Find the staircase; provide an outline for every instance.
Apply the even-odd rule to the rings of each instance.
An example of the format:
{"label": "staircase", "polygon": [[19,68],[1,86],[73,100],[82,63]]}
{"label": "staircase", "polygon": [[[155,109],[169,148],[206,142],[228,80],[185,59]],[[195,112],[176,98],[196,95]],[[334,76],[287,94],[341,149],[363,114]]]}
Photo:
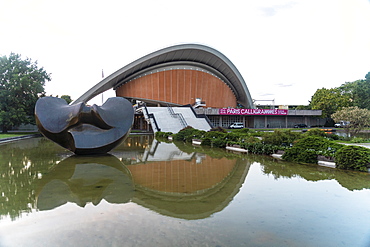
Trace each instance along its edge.
{"label": "staircase", "polygon": [[194,112],[191,107],[172,107],[168,106],[166,107],[146,107],[143,112],[146,120],[149,120],[152,125],[152,128],[154,132],[160,131],[164,132],[168,132],[177,133],[182,129],[188,126],[198,129],[207,131],[211,129],[210,125],[205,118],[198,118]]}

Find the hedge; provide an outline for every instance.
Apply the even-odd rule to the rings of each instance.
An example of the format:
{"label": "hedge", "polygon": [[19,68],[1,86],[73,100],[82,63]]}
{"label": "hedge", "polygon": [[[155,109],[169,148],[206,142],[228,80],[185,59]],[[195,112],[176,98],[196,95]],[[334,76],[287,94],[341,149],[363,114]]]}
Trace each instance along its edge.
{"label": "hedge", "polygon": [[332,157],[339,149],[343,147],[343,145],[331,141],[324,137],[316,136],[307,136],[304,138],[300,139],[294,144],[292,148],[289,149],[284,153],[282,157],[284,160],[302,163],[317,163],[317,156],[320,155]]}
{"label": "hedge", "polygon": [[337,151],[335,157],[336,167],[342,169],[351,170],[364,171],[366,172],[370,166],[370,149],[364,147],[358,146],[348,145],[350,146],[345,146]]}

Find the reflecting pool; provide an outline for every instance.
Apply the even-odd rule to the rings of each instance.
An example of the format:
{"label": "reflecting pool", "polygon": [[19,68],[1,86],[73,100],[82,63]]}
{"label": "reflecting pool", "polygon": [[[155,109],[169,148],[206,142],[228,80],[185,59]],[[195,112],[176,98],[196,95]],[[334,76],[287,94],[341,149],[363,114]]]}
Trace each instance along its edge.
{"label": "reflecting pool", "polygon": [[337,170],[318,166],[289,163],[264,156],[237,154],[218,149],[214,149],[176,143],[159,142],[149,135],[132,135],[121,145],[105,156],[76,156],[44,138],[29,139],[0,145],[0,246],[235,246],[370,246],[370,174]]}

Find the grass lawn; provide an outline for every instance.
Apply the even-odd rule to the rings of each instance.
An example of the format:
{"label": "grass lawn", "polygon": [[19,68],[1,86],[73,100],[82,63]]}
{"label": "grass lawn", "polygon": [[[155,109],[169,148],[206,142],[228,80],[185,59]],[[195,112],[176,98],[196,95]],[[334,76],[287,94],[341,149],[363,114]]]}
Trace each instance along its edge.
{"label": "grass lawn", "polygon": [[37,134],[34,132],[19,132],[15,133],[5,133],[7,134],[0,133],[0,139],[15,137],[27,135],[33,134]]}

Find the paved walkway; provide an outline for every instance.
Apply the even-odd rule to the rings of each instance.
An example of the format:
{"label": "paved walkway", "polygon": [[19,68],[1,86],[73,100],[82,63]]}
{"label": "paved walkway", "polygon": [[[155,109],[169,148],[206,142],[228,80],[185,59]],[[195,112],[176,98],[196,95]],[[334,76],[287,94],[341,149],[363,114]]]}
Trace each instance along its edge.
{"label": "paved walkway", "polygon": [[11,142],[19,140],[28,139],[30,138],[41,137],[42,135],[38,133],[34,134],[32,134],[19,136],[7,138],[4,138],[0,139],[0,144],[8,143]]}
{"label": "paved walkway", "polygon": [[370,143],[339,143],[345,145],[359,146],[367,148],[370,148]]}

